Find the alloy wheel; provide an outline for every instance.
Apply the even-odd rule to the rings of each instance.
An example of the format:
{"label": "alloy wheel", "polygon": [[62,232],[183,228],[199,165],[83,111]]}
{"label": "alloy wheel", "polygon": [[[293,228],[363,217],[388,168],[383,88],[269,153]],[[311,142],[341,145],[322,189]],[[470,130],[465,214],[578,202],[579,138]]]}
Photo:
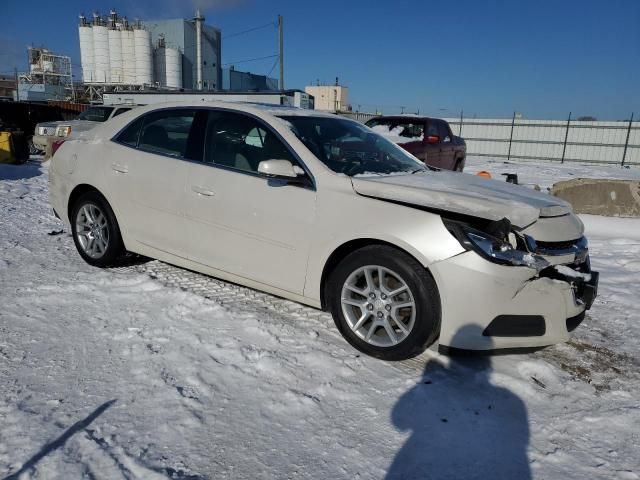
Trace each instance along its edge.
{"label": "alloy wheel", "polygon": [[109,228],[107,218],[101,209],[96,205],[92,203],[85,203],[77,212],[75,224],[76,226],[76,237],[80,246],[85,254],[94,259],[100,259],[105,253],[109,244]]}
{"label": "alloy wheel", "polygon": [[381,347],[390,347],[398,344],[408,337],[414,327],[416,315],[416,305],[413,294],[407,284],[399,274],[385,267],[374,265],[368,265],[359,268],[351,273],[344,283],[341,293],[341,304],[343,313],[349,327],[359,338],[374,346]]}

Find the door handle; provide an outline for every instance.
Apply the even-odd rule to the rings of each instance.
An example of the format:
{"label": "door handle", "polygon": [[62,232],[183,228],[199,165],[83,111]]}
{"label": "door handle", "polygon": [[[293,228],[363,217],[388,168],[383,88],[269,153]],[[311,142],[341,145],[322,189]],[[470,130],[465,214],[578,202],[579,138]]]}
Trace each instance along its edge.
{"label": "door handle", "polygon": [[112,165],[112,169],[117,172],[120,173],[124,173],[124,174],[128,173],[128,167],[117,163],[113,163]]}
{"label": "door handle", "polygon": [[209,196],[214,196],[215,194],[214,192],[204,187],[193,185],[191,188],[193,192],[197,193],[198,195]]}

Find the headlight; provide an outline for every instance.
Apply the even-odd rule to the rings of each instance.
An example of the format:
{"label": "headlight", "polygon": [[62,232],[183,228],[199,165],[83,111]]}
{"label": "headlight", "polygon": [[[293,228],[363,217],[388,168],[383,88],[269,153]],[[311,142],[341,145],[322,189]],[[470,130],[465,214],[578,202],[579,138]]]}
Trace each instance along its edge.
{"label": "headlight", "polygon": [[67,137],[70,135],[71,131],[71,126],[58,126],[56,130],[56,136],[61,137]]}
{"label": "headlight", "polygon": [[444,220],[445,225],[448,229],[460,242],[462,246],[468,250],[472,250],[491,262],[505,265],[524,266],[535,269],[539,271],[550,265],[544,258],[528,251],[517,248],[522,242],[518,242],[518,239],[515,233],[511,232],[503,239],[479,230],[462,223]]}

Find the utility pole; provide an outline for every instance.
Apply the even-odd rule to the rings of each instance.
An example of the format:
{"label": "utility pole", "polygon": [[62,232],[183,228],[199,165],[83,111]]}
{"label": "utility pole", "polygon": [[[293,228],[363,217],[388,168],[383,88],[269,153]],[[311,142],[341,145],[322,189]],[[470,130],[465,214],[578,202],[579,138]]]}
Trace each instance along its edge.
{"label": "utility pole", "polygon": [[623,154],[621,165],[621,167],[624,167],[629,141],[630,134],[633,123],[633,121],[634,113],[632,112],[629,122],[627,132],[625,144]]}
{"label": "utility pole", "polygon": [[568,118],[566,126],[565,137],[563,147],[562,155],[561,159],[561,163],[564,163],[565,156],[568,137],[571,119],[572,112],[570,112]]}
{"label": "utility pole", "polygon": [[279,44],[279,66],[280,70],[279,81],[279,87],[280,91],[284,91],[284,71],[283,38],[283,19],[281,15],[278,15]]}

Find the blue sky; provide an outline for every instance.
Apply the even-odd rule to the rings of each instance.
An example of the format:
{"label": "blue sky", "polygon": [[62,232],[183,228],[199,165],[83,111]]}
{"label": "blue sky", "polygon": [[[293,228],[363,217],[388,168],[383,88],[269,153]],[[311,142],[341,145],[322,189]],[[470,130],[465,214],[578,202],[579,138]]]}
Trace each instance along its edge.
{"label": "blue sky", "polygon": [[[60,2],[29,0],[4,0],[0,34],[0,72],[12,71],[14,64],[24,69],[27,44],[41,45],[72,56],[75,64],[79,63],[77,15],[98,10],[105,14],[113,6],[122,15],[146,19],[191,16],[196,4],[200,4],[209,24],[221,27],[224,36],[268,23],[282,13],[285,24],[285,79],[287,88],[302,88],[313,81],[334,82],[336,75],[349,89],[349,101],[367,112],[376,108],[392,113],[402,107],[441,116],[458,115],[463,108],[466,116],[510,116],[514,110],[529,118],[565,118],[571,110],[574,116],[593,115],[600,119],[625,119],[633,111],[640,117],[640,0],[585,0],[487,1],[459,0],[455,2],[413,1],[330,0],[309,2],[302,0],[96,0],[67,0]],[[223,63],[270,55],[277,51],[277,32],[275,26],[223,40]],[[237,64],[235,68],[265,74],[274,67],[274,58],[261,61]]]}

